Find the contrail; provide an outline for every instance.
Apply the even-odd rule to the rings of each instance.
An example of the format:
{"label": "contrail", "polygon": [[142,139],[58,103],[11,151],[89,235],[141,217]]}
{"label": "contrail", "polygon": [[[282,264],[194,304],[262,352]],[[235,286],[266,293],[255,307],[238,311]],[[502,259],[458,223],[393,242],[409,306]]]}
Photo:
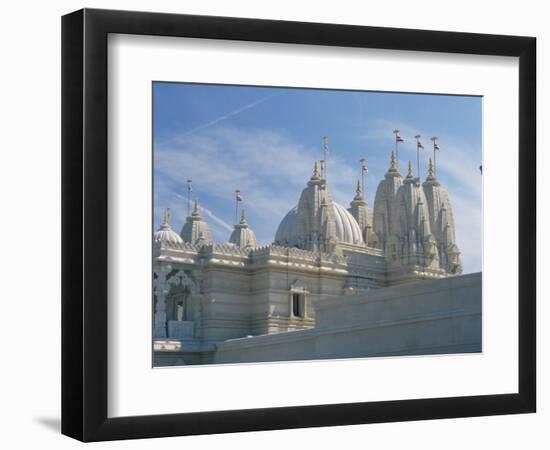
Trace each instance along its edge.
{"label": "contrail", "polygon": [[201,206],[200,205],[200,209],[208,216],[214,221],[224,228],[229,231],[233,231],[233,227],[228,224],[220,218],[218,217],[208,209]]}
{"label": "contrail", "polygon": [[253,108],[279,94],[272,94],[254,102],[239,108],[204,124],[187,131],[180,136],[184,137],[209,127],[241,113],[246,110]]}
{"label": "contrail", "polygon": [[[200,210],[204,213],[215,222],[219,224],[221,226],[228,231],[233,231],[233,227],[227,223],[222,219],[215,215],[213,212],[199,204]],[[174,193],[175,196],[187,202],[187,198],[186,198],[181,195],[177,193]],[[189,204],[191,209],[191,211],[194,205],[194,201],[193,200],[189,200]]]}

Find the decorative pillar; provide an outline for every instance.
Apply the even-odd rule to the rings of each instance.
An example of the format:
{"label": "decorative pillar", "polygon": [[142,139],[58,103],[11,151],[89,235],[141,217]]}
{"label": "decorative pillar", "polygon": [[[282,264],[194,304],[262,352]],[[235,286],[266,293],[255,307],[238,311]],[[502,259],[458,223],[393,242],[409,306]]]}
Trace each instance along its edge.
{"label": "decorative pillar", "polygon": [[160,265],[158,272],[157,270],[156,290],[155,288],[157,301],[154,313],[154,327],[153,338],[167,338],[167,328],[166,305],[166,297],[169,291],[169,284],[167,283],[166,276],[172,269],[170,265]]}

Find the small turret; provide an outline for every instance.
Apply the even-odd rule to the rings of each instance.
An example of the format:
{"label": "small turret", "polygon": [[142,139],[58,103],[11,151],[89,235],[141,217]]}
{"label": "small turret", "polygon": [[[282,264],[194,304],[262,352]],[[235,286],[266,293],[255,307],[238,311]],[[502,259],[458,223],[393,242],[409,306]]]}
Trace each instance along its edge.
{"label": "small turret", "polygon": [[316,179],[314,180],[320,179],[318,167],[318,162],[316,161],[315,160],[314,165],[313,174],[311,178],[312,180]]}
{"label": "small turret", "polygon": [[367,202],[364,199],[360,181],[357,182],[355,198],[350,202],[350,207],[348,210],[358,223],[362,233],[363,241],[370,246],[374,246],[377,241],[374,231],[372,229],[372,210],[368,206]]}
{"label": "small turret", "polygon": [[408,168],[407,179],[413,178],[413,170],[411,161],[409,159],[408,164]]}
{"label": "small turret", "polygon": [[182,228],[180,235],[184,242],[199,245],[209,244],[212,243],[211,231],[208,225],[201,216],[199,204],[198,200],[195,200],[192,214],[188,216],[186,222]]}
{"label": "small turret", "polygon": [[244,248],[249,248],[256,247],[257,245],[255,233],[249,227],[246,220],[246,213],[244,208],[242,208],[240,223],[235,225],[232,233],[229,239],[229,242],[234,244],[239,247]]}

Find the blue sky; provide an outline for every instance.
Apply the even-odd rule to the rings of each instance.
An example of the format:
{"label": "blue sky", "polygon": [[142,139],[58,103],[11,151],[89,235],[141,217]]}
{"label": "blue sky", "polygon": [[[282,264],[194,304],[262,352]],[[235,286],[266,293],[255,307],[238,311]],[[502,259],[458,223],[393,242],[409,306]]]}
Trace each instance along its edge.
{"label": "blue sky", "polygon": [[193,193],[200,201],[203,217],[209,222],[215,242],[227,242],[235,219],[234,189],[242,190],[249,223],[262,244],[271,243],[279,223],[288,210],[295,205],[312,171],[313,161],[322,159],[322,136],[329,137],[328,182],[334,200],[346,206],[351,202],[360,173],[359,158],[365,158],[369,167],[365,180],[365,197],[372,208],[376,187],[389,166],[390,153],[394,143],[392,130],[398,128],[406,142],[399,147],[400,171],[405,175],[408,159],[412,160],[416,174],[416,149],[414,136],[419,133],[426,150],[421,153],[421,176],[426,177],[428,159],[432,154],[430,137],[438,135],[441,151],[438,155],[438,178],[450,194],[456,225],[457,241],[463,255],[465,273],[481,271],[481,178],[478,167],[481,163],[482,99],[477,97],[303,89],[248,87],[156,82],[153,87],[154,199],[155,226],[161,223],[163,208],[170,207],[172,211],[171,226],[179,232],[187,214],[186,179],[193,179]]}

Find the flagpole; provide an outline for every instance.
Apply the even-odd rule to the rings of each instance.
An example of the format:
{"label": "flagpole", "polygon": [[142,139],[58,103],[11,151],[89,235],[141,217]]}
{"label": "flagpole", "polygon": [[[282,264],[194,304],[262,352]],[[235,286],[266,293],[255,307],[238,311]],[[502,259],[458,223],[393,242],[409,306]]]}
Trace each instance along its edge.
{"label": "flagpole", "polygon": [[325,136],[323,138],[323,143],[324,163],[324,177],[326,180],[327,176],[327,170],[328,162],[327,158],[328,152],[328,138],[329,137]]}
{"label": "flagpole", "polygon": [[239,199],[238,201],[240,191],[241,190],[237,189],[235,191],[235,203],[236,201],[235,210],[235,222],[237,225],[238,221],[238,207]]}
{"label": "flagpole", "polygon": [[420,140],[421,135],[416,135],[415,137],[416,141],[417,153],[417,173],[419,181],[421,180],[420,166],[419,161],[419,155],[420,143],[419,138]]}
{"label": "flagpole", "polygon": [[396,162],[396,167],[398,170],[398,141],[397,137],[400,131],[401,130],[396,129],[392,132],[395,134],[395,144]]}
{"label": "flagpole", "polygon": [[190,214],[190,202],[191,186],[192,180],[188,179],[187,182],[187,195],[188,199],[187,206],[187,216],[191,215]]}
{"label": "flagpole", "polygon": [[430,139],[433,141],[433,156],[434,156],[433,160],[434,176],[438,177],[437,176],[436,167],[436,141],[438,138],[434,136]]}
{"label": "flagpole", "polygon": [[359,162],[360,162],[361,166],[361,173],[362,183],[361,187],[362,191],[362,195],[364,196],[364,167],[365,159],[363,158],[361,158]]}

